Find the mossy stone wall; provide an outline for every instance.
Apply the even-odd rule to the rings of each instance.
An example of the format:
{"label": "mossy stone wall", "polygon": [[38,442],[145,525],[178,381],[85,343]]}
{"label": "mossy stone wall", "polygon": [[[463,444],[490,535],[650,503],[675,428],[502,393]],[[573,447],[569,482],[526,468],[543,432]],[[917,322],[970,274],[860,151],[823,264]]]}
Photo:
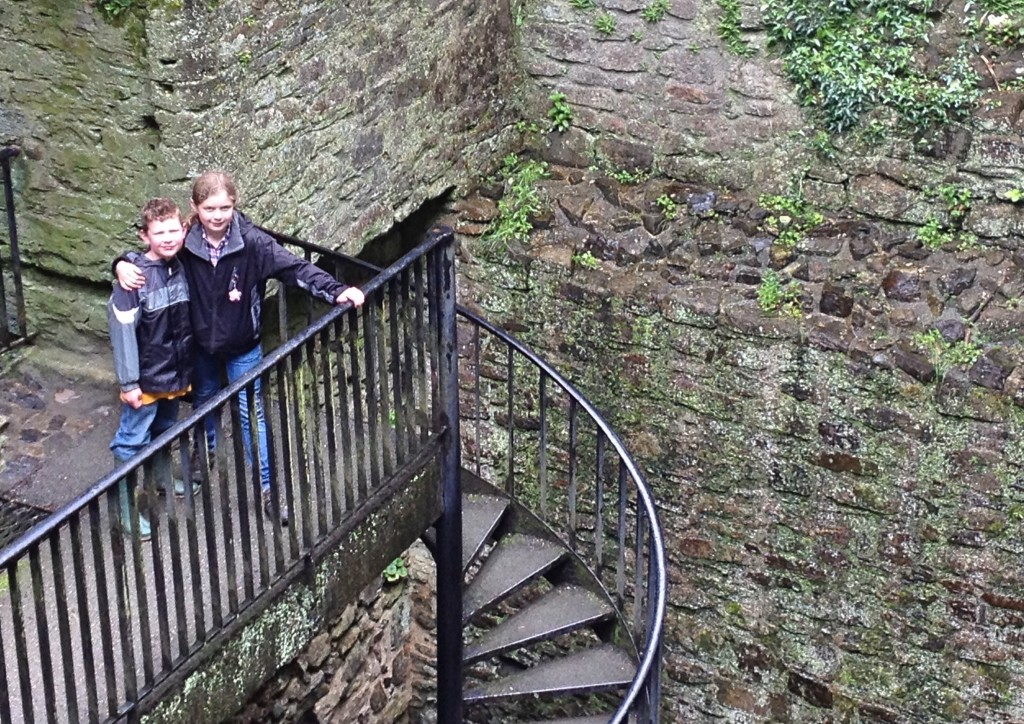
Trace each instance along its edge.
{"label": "mossy stone wall", "polygon": [[956,368],[929,385],[862,355],[830,350],[826,337],[807,335],[815,320],[763,315],[754,301],[725,296],[714,285],[677,287],[640,273],[608,275],[534,248],[527,257],[463,264],[463,294],[479,298],[484,313],[500,326],[508,325],[582,389],[614,423],[650,478],[666,529],[670,584],[666,656],[666,721],[913,721],[1016,720],[1024,714],[1024,576],[1021,565],[1024,506],[1024,410],[1005,395],[973,385]]}

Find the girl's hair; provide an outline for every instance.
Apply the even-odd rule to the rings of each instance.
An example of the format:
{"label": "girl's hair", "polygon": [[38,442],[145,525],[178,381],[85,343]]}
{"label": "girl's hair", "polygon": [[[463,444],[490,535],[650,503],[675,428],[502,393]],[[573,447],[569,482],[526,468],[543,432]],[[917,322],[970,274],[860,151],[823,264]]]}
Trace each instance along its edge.
{"label": "girl's hair", "polygon": [[221,191],[226,192],[232,203],[237,204],[238,196],[236,187],[233,180],[227,173],[217,170],[210,170],[203,173],[195,179],[192,188],[192,202],[197,206],[211,196]]}

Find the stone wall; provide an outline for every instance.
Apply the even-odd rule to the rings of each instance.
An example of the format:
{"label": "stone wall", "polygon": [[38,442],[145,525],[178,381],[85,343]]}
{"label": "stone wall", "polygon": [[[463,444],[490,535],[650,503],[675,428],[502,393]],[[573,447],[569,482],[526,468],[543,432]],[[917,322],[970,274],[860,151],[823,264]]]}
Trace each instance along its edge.
{"label": "stone wall", "polygon": [[519,116],[510,13],[506,2],[479,5],[455,0],[412,3],[383,0],[360,4],[229,0],[222,2],[155,3],[144,21],[131,13],[112,26],[91,3],[63,3],[45,0],[0,0],[0,141],[21,143],[26,153],[16,162],[17,212],[26,268],[30,330],[51,336],[70,327],[103,339],[110,258],[137,240],[133,228],[141,202],[159,192],[186,203],[191,178],[210,166],[226,169],[237,178],[244,209],[266,226],[352,253],[416,209],[484,169],[509,140],[506,130]]}
{"label": "stone wall", "polygon": [[[484,195],[456,203],[449,221],[464,230],[460,295],[553,363],[607,414],[653,483],[666,534],[670,584],[666,650],[665,719],[669,721],[1018,721],[1024,714],[1024,632],[1021,526],[1024,514],[1024,367],[1017,302],[1022,286],[1021,266],[1006,254],[936,252],[913,279],[918,295],[902,296],[885,282],[913,250],[871,222],[836,219],[798,244],[792,263],[801,291],[788,312],[765,313],[756,295],[772,260],[759,241],[758,207],[752,200],[661,180],[630,187],[585,169],[554,167],[541,192],[547,209],[528,241],[507,248],[473,236],[496,211]],[[943,319],[970,329],[979,348],[974,363],[937,360],[912,344],[913,333],[944,327]],[[666,190],[688,200],[673,221],[645,212]],[[954,291],[941,279],[953,269],[973,269],[969,284]]]}
{"label": "stone wall", "polygon": [[404,556],[409,577],[390,583],[375,581],[336,620],[329,622],[296,659],[277,673],[230,722],[254,722],[296,721],[344,724],[363,722],[418,722],[431,713],[435,687],[433,668],[436,656],[435,619],[436,590],[433,560],[422,544],[414,545]]}
{"label": "stone wall", "polygon": [[[106,328],[105,305],[112,249],[123,248],[134,239],[133,225],[142,202],[158,188],[154,172],[158,155],[148,75],[132,35],[105,22],[88,4],[54,1],[20,2],[1,0],[0,13],[0,143],[16,142],[25,152],[13,162],[18,232],[26,274],[25,284],[31,333],[51,333],[55,328],[99,333]],[[2,238],[8,268],[5,221]]]}
{"label": "stone wall", "polygon": [[[942,203],[920,192],[950,182],[970,188],[975,200],[966,227],[987,243],[1018,246],[1024,234],[1024,219],[1018,207],[998,195],[1024,184],[1024,143],[1021,139],[1024,90],[1005,90],[1022,65],[1020,50],[1008,54],[1001,66],[988,69],[976,58],[984,94],[974,124],[947,126],[922,139],[897,134],[865,144],[852,135],[831,138],[833,153],[823,155],[815,141],[821,138],[806,112],[798,106],[792,85],[783,75],[782,60],[767,48],[759,3],[740,2],[742,36],[754,51],[750,58],[737,57],[718,39],[716,29],[723,10],[719,3],[671,0],[666,16],[654,24],[642,17],[649,0],[601,0],[595,10],[583,11],[566,2],[537,0],[526,15],[522,35],[525,69],[535,84],[528,105],[530,117],[546,127],[551,91],[563,92],[573,112],[570,129],[556,139],[548,156],[567,165],[595,165],[607,171],[648,172],[713,188],[756,195],[789,191],[796,182],[813,205],[835,211],[853,210],[865,217],[901,224],[922,224],[930,214],[943,215]],[[616,28],[608,35],[594,28],[598,11],[612,17]],[[966,22],[948,2],[940,10],[960,27]]]}

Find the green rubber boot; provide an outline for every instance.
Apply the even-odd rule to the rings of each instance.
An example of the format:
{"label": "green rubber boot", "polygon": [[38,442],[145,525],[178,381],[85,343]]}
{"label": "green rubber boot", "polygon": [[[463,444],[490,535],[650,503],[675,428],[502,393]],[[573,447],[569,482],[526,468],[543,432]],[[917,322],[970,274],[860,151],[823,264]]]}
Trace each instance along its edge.
{"label": "green rubber boot", "polygon": [[[133,536],[133,525],[131,515],[131,509],[127,481],[123,479],[118,484],[120,508],[120,520],[122,528],[127,536]],[[139,520],[138,533],[140,540],[147,541],[151,539],[151,529],[150,524],[146,516],[140,510],[139,515]]]}

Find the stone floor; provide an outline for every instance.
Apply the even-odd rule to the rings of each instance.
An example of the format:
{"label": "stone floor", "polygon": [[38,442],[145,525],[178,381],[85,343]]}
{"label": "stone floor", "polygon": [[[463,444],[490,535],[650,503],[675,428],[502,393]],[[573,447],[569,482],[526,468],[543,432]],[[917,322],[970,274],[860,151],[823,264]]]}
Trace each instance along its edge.
{"label": "stone floor", "polygon": [[117,425],[119,404],[110,361],[93,350],[82,351],[58,349],[44,343],[25,345],[0,355],[0,546],[38,519],[70,502],[104,476],[112,467],[112,458],[107,447]]}

